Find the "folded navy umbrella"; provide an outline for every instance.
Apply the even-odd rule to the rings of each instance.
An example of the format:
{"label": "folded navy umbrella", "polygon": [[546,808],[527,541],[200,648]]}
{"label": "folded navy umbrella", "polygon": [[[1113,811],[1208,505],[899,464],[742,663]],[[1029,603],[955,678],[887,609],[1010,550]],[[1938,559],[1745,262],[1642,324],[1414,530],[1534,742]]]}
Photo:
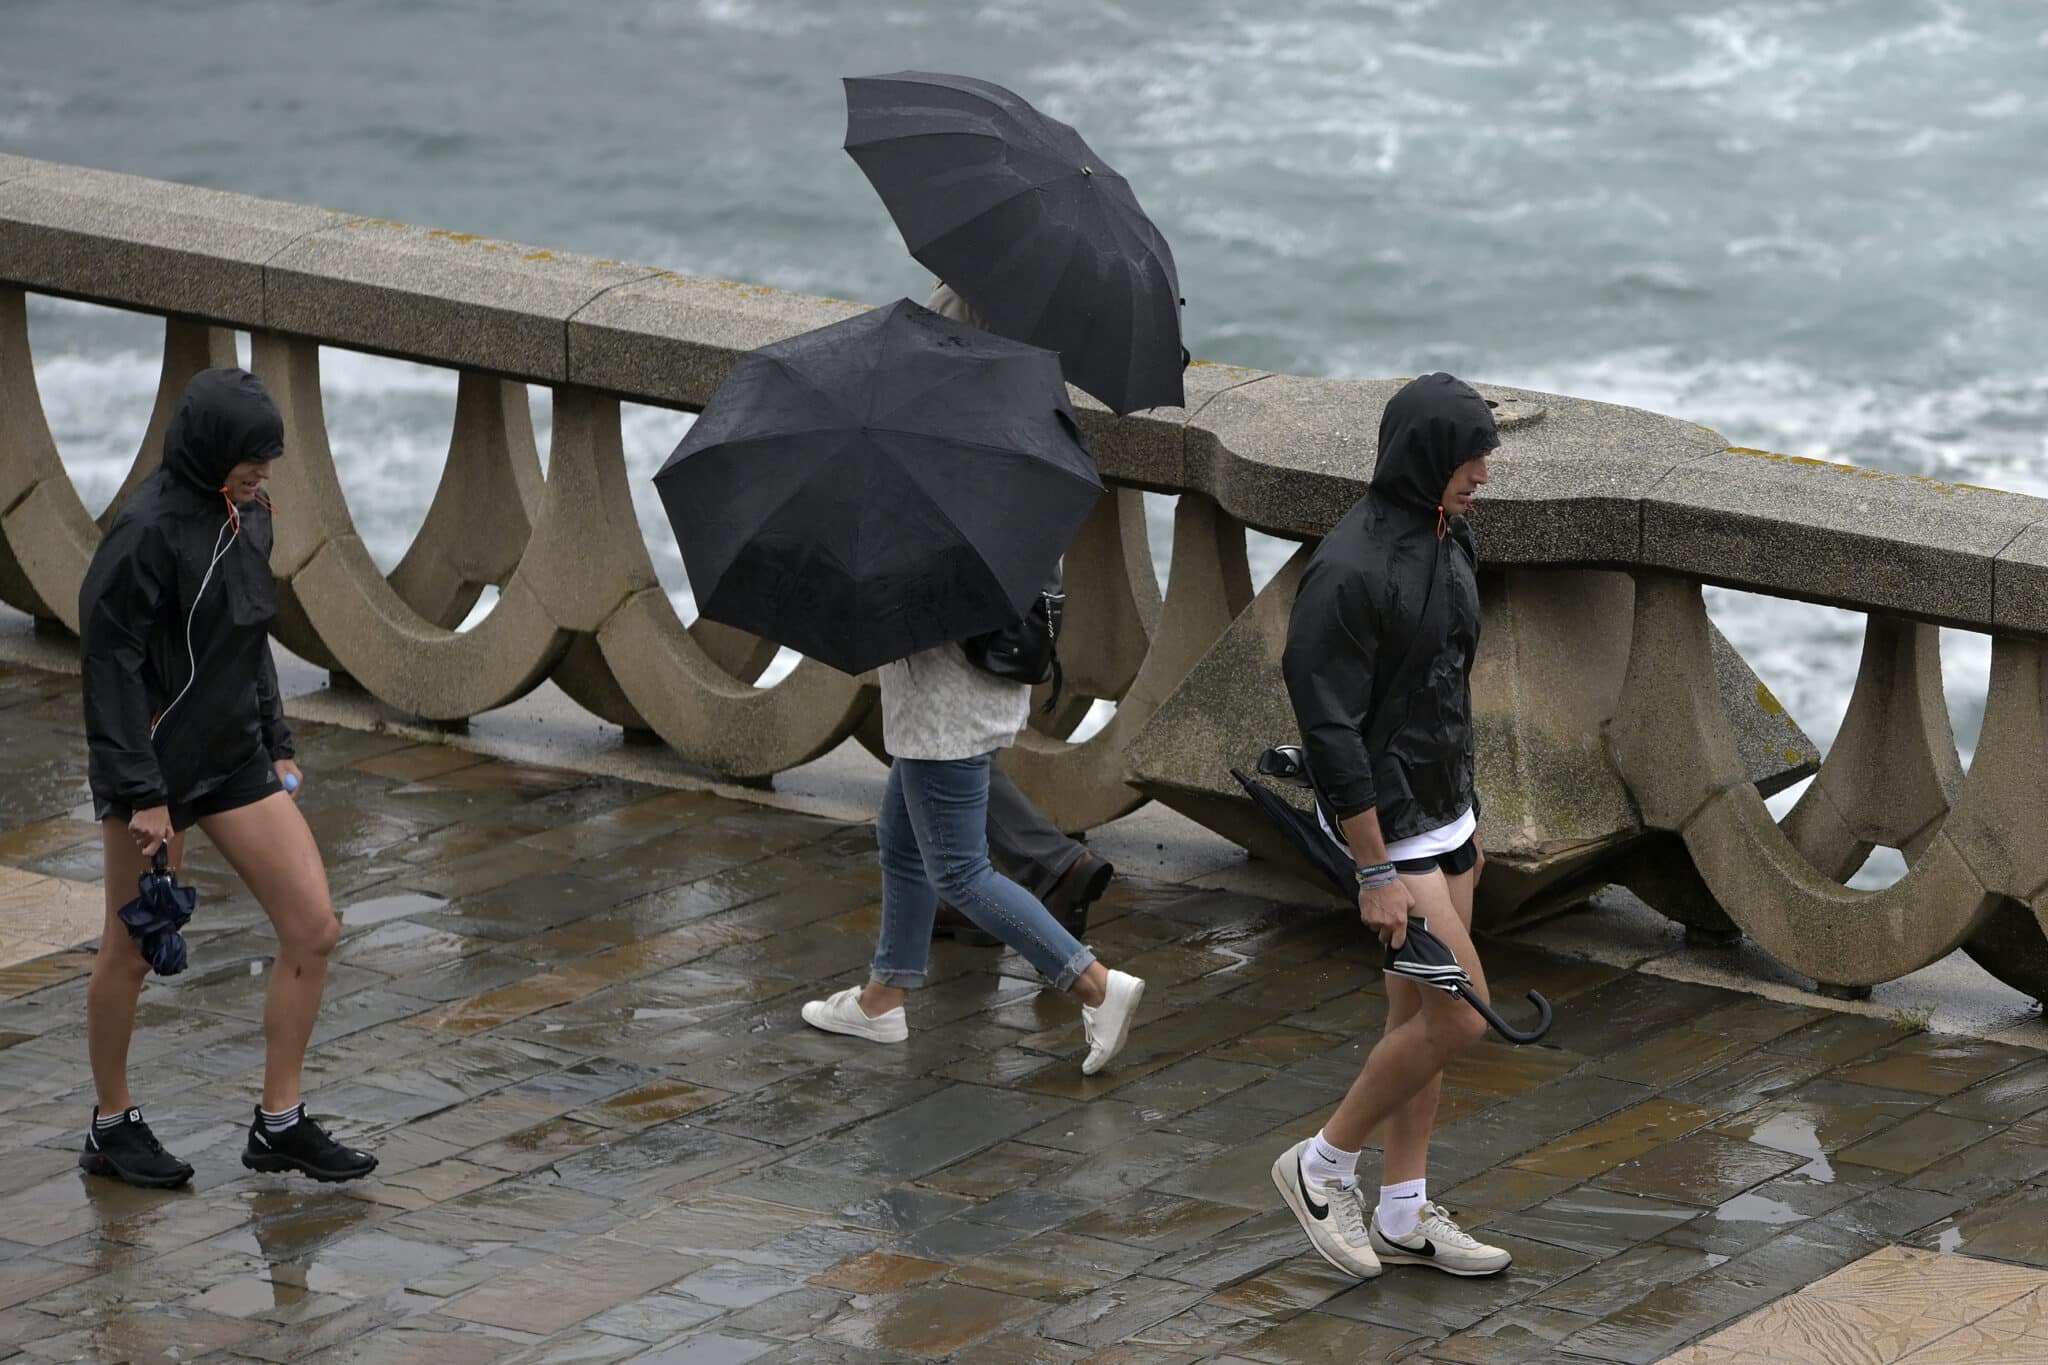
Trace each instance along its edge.
{"label": "folded navy umbrella", "polygon": [[1540,1013],[1534,1028],[1525,1032],[1508,1025],[1473,988],[1472,980],[1448,945],[1428,930],[1421,916],[1409,916],[1406,938],[1400,949],[1389,948],[1383,970],[1459,996],[1481,1014],[1495,1031],[1511,1042],[1522,1044],[1539,1041],[1551,1027],[1553,1011],[1541,993],[1531,990],[1526,995]]}
{"label": "folded navy umbrella", "polygon": [[161,846],[153,857],[152,865],[138,880],[138,897],[120,909],[119,916],[142,954],[158,975],[168,976],[182,972],[188,964],[187,947],[179,931],[190,919],[196,904],[196,889],[178,884],[168,866],[166,851]]}

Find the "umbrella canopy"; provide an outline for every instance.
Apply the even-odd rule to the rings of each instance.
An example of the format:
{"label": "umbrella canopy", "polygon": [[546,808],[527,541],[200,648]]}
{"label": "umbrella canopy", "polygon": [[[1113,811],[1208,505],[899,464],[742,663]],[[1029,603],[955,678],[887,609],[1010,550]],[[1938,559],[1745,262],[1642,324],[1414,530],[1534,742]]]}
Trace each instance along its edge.
{"label": "umbrella canopy", "polygon": [[1399,949],[1389,947],[1383,971],[1391,975],[1401,975],[1463,998],[1503,1037],[1520,1045],[1540,1040],[1552,1025],[1552,1007],[1539,992],[1531,991],[1526,995],[1539,1011],[1538,1021],[1530,1031],[1519,1030],[1507,1024],[1475,990],[1469,973],[1459,964],[1451,948],[1429,930],[1421,916],[1409,916],[1405,941]]}
{"label": "umbrella canopy", "polygon": [[119,917],[139,946],[139,950],[158,975],[170,976],[182,972],[188,964],[187,948],[179,930],[189,921],[196,906],[196,889],[178,884],[169,868],[166,852],[159,846],[150,867],[138,880],[138,898],[119,909]]}
{"label": "umbrella canopy", "polygon": [[1072,130],[1001,86],[968,77],[918,72],[845,79],[849,118],[845,147],[879,193],[913,256],[949,284],[998,332],[1058,352],[1068,380],[1119,413],[1184,402],[1179,285],[1171,250],[1124,180]]}
{"label": "umbrella canopy", "polygon": [[906,300],[743,355],[655,478],[703,616],[761,635],[852,674],[1014,623],[1043,587],[1103,489],[1069,404],[1056,355],[942,317]]}

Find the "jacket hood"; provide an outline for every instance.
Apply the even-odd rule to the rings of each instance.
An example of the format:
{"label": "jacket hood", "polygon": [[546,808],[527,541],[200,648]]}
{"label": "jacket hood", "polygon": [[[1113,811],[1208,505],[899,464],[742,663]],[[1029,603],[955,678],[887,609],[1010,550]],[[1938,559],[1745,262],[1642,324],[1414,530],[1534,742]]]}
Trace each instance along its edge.
{"label": "jacket hood", "polygon": [[274,460],[283,454],[283,426],[281,416],[266,388],[254,375],[237,367],[203,370],[189,382],[165,434],[163,464],[182,481],[207,493],[220,490],[230,470],[240,463]]}
{"label": "jacket hood", "polygon": [[1370,486],[1389,500],[1422,512],[1439,508],[1447,482],[1458,467],[1500,445],[1492,410],[1471,386],[1449,374],[1438,372],[1409,381],[1390,399],[1384,411],[1379,432],[1377,458]]}

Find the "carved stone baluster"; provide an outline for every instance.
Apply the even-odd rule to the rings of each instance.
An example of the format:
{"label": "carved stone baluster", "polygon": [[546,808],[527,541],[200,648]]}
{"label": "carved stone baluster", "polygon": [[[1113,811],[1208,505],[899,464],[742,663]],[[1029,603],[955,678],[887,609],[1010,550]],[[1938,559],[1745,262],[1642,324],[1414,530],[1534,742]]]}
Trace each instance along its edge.
{"label": "carved stone baluster", "polygon": [[24,294],[20,289],[0,288],[0,599],[40,619],[55,620],[76,633],[78,591],[98,541],[98,530],[81,502],[58,453],[43,410],[30,347]]}
{"label": "carved stone baluster", "polygon": [[435,496],[413,542],[388,577],[394,592],[425,620],[451,631],[472,612],[486,584],[502,588],[519,565],[544,496],[544,481],[524,385],[472,371],[461,373],[450,445]]}
{"label": "carved stone baluster", "polygon": [[2000,902],[1967,865],[1947,830],[1935,831],[1903,880],[1879,892],[1852,891],[1812,866],[1779,828],[1741,769],[1732,731],[1714,683],[1709,626],[1697,582],[1660,575],[1638,578],[1634,640],[1620,708],[1610,730],[1613,751],[1650,827],[1678,831],[1713,895],[1742,930],[1782,962],[1820,982],[1853,989],[1896,978],[1944,957],[1985,923]]}
{"label": "carved stone baluster", "polygon": [[[686,760],[735,778],[767,777],[822,755],[851,733],[872,705],[872,691],[854,679],[808,659],[774,688],[758,688],[723,671],[677,617],[657,579],[634,517],[620,436],[618,399],[565,385],[557,389],[548,491],[564,515],[539,522],[519,577],[531,577],[555,619],[570,630],[592,634],[628,705]],[[561,480],[565,470],[576,470],[572,483]]]}
{"label": "carved stone baluster", "polygon": [[1939,628],[1891,616],[1869,615],[1856,685],[1842,725],[1818,774],[1782,825],[1787,836],[1814,867],[1837,881],[1846,881],[1860,869],[1875,845],[1900,848],[1910,860],[1923,850],[1952,807],[1963,781],[1942,686]]}
{"label": "carved stone baluster", "polygon": [[[557,664],[570,643],[569,629],[551,618],[524,567],[512,573],[490,615],[469,632],[454,632],[414,611],[379,572],[355,530],[326,439],[317,343],[261,332],[254,339],[254,363],[286,420],[286,455],[273,470],[272,497],[276,505],[273,571],[280,582],[277,634],[296,654],[348,674],[380,700],[430,719],[461,720],[524,696]],[[580,510],[579,494],[587,480],[573,460],[557,462],[543,496],[533,541]],[[542,580],[550,584],[564,569],[550,564]],[[487,534],[478,525],[463,534]]]}
{"label": "carved stone baluster", "polygon": [[1028,731],[1000,759],[1004,769],[1056,824],[1071,831],[1090,829],[1134,810],[1148,799],[1128,784],[1127,747],[1188,672],[1253,598],[1242,527],[1205,495],[1186,492],[1178,501],[1168,585],[1147,653],[1108,726],[1081,744],[1068,744]]}

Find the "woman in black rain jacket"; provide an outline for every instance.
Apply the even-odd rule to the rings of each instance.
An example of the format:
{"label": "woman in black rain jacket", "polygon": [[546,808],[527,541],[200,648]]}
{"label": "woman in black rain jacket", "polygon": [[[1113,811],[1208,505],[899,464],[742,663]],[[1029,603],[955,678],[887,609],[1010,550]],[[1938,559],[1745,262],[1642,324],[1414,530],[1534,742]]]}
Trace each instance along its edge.
{"label": "woman in black rain jacket", "polygon": [[132,1184],[167,1187],[189,1181],[193,1168],[163,1150],[127,1088],[127,1057],[139,993],[150,967],[118,915],[157,853],[179,864],[184,830],[196,823],[245,882],[273,922],[279,941],[265,1012],[267,1074],[242,1161],[253,1170],[298,1171],[329,1181],[367,1175],[376,1159],[337,1144],[303,1111],[300,1072],[339,931],[316,842],[295,804],[301,778],[282,708],[267,629],[275,611],[270,506],[262,490],[272,462],[283,454],[283,420],[260,380],[240,369],[214,369],[193,377],[166,432],[162,464],[122,507],[91,561],[80,595],[83,695],[92,795],[102,825],[107,914],[88,994],[86,1032],[98,1100],[79,1165]]}

